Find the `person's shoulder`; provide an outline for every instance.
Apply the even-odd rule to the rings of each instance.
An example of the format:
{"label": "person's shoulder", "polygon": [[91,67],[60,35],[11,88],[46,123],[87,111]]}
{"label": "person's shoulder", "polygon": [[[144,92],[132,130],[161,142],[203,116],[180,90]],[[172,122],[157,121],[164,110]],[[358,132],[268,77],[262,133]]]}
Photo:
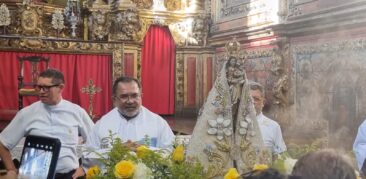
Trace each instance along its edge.
{"label": "person's shoulder", "polygon": [[263,114],[263,119],[268,123],[269,123],[274,126],[279,127],[280,127],[279,123],[272,119],[264,115]]}
{"label": "person's shoulder", "polygon": [[117,109],[118,108],[114,108],[100,118],[96,123],[97,124],[104,123],[104,122],[112,120],[116,118],[116,114],[119,115]]}
{"label": "person's shoulder", "polygon": [[77,104],[72,102],[65,99],[62,99],[60,103],[61,105],[66,106],[70,106],[80,109],[78,108],[83,108]]}
{"label": "person's shoulder", "polygon": [[361,123],[360,128],[365,128],[366,130],[366,119],[363,119],[365,120]]}
{"label": "person's shoulder", "polygon": [[43,105],[44,104],[40,101],[36,101],[38,102],[35,102],[31,104],[30,105],[25,107],[18,112],[20,112],[25,113],[23,112],[27,112],[29,111],[33,113],[35,110],[39,110],[39,107],[40,109]]}
{"label": "person's shoulder", "polygon": [[155,117],[156,116],[157,117],[161,117],[159,115],[151,111],[147,108],[143,106],[141,106],[141,109],[143,113],[148,114]]}
{"label": "person's shoulder", "polygon": [[145,107],[143,106],[141,106],[141,109],[144,115],[146,116],[148,115],[151,119],[158,120],[164,120],[161,116],[151,111]]}

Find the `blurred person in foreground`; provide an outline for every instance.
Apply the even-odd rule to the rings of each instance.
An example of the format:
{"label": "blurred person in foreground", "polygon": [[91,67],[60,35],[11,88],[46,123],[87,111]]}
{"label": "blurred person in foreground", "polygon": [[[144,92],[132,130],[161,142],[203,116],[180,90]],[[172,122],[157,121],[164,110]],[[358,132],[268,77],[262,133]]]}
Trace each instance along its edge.
{"label": "blurred person in foreground", "polygon": [[326,149],[324,150],[316,151],[307,153],[298,160],[293,169],[292,174],[294,176],[300,177],[302,179],[356,179],[356,173],[349,160],[344,156],[336,152],[335,150]]}
{"label": "blurred person in foreground", "polygon": [[0,156],[8,172],[16,175],[17,171],[12,161],[12,157],[9,150],[13,149],[24,136],[33,135],[48,137],[57,137],[61,142],[61,149],[56,168],[55,179],[69,179],[78,177],[76,176],[75,171],[80,169],[76,150],[79,139],[78,137],[80,134],[84,141],[87,140],[87,134],[89,134],[94,124],[84,109],[77,105],[63,99],[62,94],[65,84],[64,76],[60,71],[53,69],[48,69],[40,73],[35,89],[38,93],[40,100],[26,107],[19,111],[11,122],[0,134]]}
{"label": "blurred person in foreground", "polygon": [[256,112],[256,117],[262,136],[265,146],[271,151],[274,158],[272,159],[274,160],[276,159],[276,155],[280,154],[286,151],[287,149],[284,141],[282,135],[281,129],[279,124],[275,121],[263,115],[262,110],[264,106],[265,99],[264,92],[264,87],[260,84],[256,82],[252,81],[249,81],[250,91],[253,101]]}

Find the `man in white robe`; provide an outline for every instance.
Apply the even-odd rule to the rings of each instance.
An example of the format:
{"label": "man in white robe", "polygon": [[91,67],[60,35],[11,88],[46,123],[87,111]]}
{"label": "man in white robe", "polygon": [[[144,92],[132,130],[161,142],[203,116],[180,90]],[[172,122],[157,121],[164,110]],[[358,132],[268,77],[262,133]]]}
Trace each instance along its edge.
{"label": "man in white robe", "polygon": [[[101,118],[95,125],[90,136],[87,141],[86,146],[87,151],[102,151],[111,147],[109,138],[112,133],[114,137],[120,138],[123,142],[135,145],[146,145],[153,149],[155,148],[161,149],[172,148],[175,137],[167,122],[161,117],[141,105],[141,87],[140,83],[137,79],[129,77],[120,77],[114,82],[113,89],[113,95],[115,108]],[[96,160],[86,152],[84,156],[84,162],[83,160],[84,169],[93,166]]]}
{"label": "man in white robe", "polygon": [[258,83],[251,81],[249,82],[250,88],[250,92],[254,103],[255,109],[257,113],[256,117],[262,136],[265,146],[272,152],[273,156],[274,156],[283,152],[286,151],[286,146],[282,136],[282,134],[280,126],[277,122],[263,115],[262,110],[264,106],[264,89],[262,85]]}

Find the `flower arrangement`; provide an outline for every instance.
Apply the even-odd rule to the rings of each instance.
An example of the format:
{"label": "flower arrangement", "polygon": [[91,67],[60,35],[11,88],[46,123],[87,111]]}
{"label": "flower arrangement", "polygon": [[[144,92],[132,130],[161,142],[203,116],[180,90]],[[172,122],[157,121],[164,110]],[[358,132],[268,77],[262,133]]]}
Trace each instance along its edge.
{"label": "flower arrangement", "polygon": [[101,163],[105,166],[102,169],[97,166],[91,167],[86,173],[86,179],[153,179],[157,178],[162,179],[199,179],[204,178],[203,168],[200,163],[193,159],[186,159],[184,152],[184,145],[173,144],[174,149],[171,153],[161,150],[152,150],[145,146],[146,145],[136,146],[126,145],[122,143],[121,139],[115,138],[111,135],[110,136],[111,150],[104,154],[97,154],[100,158]]}

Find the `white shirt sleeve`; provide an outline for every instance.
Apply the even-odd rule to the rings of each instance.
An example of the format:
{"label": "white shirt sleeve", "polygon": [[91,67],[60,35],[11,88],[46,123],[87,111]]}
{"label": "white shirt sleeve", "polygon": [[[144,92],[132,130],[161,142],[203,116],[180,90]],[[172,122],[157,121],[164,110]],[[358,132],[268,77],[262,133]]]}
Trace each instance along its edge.
{"label": "white shirt sleeve", "polygon": [[26,132],[26,127],[28,126],[28,122],[24,120],[26,119],[24,116],[24,110],[20,110],[12,120],[8,126],[1,132],[0,137],[0,141],[6,148],[10,150],[14,148],[23,137],[25,136]]}
{"label": "white shirt sleeve", "polygon": [[160,148],[165,149],[171,149],[173,147],[173,143],[175,139],[175,137],[170,127],[167,122],[163,119],[162,118],[163,124],[161,129],[161,133],[159,143],[157,147]]}
{"label": "white shirt sleeve", "polygon": [[88,140],[88,136],[91,132],[94,125],[93,121],[91,119],[85,110],[81,108],[81,117],[80,115],[81,120],[80,125],[78,130],[84,141],[86,141]]}
{"label": "white shirt sleeve", "polygon": [[353,146],[353,150],[355,154],[357,161],[357,163],[360,170],[362,166],[366,157],[366,119],[360,126],[358,130],[358,132]]}

